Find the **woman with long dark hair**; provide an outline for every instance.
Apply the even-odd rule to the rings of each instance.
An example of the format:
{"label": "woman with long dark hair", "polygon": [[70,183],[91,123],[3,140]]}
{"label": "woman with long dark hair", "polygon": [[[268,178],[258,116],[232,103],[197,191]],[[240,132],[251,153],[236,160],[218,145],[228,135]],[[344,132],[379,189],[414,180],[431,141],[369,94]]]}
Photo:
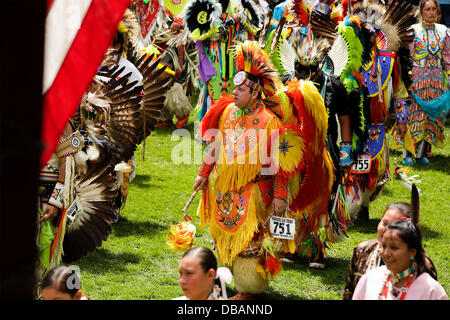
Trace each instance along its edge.
{"label": "woman with long dark hair", "polygon": [[422,237],[421,232],[418,226],[410,221],[404,220],[398,220],[391,223],[387,226],[382,238],[382,243],[381,256],[385,265],[374,269],[362,276],[356,287],[355,291],[352,300],[449,300],[444,288],[425,270],[425,253],[422,244]]}

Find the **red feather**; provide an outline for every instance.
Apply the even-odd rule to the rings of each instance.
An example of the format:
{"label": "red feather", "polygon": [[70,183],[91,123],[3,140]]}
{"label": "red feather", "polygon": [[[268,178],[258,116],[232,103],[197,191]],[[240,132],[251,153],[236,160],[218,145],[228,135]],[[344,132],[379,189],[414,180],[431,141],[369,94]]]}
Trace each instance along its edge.
{"label": "red feather", "polygon": [[266,259],[264,269],[269,272],[272,277],[273,277],[279,274],[281,271],[282,264],[281,261],[276,258],[275,258],[272,256],[270,256],[270,257]]}
{"label": "red feather", "polygon": [[205,134],[208,129],[218,129],[220,118],[223,112],[228,105],[234,102],[234,97],[230,94],[231,95],[225,95],[220,99],[210,108],[202,119],[199,127],[200,133],[200,137],[205,140],[211,140],[211,136]]}

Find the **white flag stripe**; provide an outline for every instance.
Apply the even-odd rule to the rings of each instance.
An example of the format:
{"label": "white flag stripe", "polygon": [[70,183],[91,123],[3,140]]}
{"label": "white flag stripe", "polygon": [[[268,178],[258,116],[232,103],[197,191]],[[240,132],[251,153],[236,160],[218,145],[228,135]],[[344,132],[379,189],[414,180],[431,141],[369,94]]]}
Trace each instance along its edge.
{"label": "white flag stripe", "polygon": [[44,95],[52,84],[69,50],[89,7],[90,7],[92,0],[55,0],[52,5],[46,19],[46,32],[44,52],[43,92]]}

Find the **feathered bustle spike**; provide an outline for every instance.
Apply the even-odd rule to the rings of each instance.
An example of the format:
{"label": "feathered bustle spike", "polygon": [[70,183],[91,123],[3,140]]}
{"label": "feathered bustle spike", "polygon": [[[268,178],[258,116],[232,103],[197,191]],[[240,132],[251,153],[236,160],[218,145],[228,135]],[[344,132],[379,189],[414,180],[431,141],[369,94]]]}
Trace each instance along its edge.
{"label": "feathered bustle spike", "polygon": [[336,38],[338,33],[336,28],[338,24],[331,19],[329,15],[326,15],[316,10],[312,12],[310,24],[311,24],[311,30],[316,37],[324,37],[328,39],[332,43]]}

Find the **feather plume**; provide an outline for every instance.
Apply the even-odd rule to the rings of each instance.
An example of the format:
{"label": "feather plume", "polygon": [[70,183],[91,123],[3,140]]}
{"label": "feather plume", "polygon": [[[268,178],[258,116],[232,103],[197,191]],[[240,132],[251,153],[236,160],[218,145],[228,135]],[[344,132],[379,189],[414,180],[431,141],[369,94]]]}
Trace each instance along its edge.
{"label": "feather plume", "polygon": [[416,225],[418,225],[420,217],[420,199],[419,192],[415,184],[412,184],[411,195],[411,221]]}
{"label": "feather plume", "polygon": [[337,30],[337,23],[331,19],[329,15],[326,15],[316,10],[311,13],[311,20],[310,22],[311,26],[311,30],[316,37],[323,37],[328,39],[332,44],[338,35]]}
{"label": "feather plume", "polygon": [[349,58],[348,53],[348,48],[347,44],[342,36],[338,36],[334,42],[330,49],[327,53],[327,57],[328,56],[332,62],[333,66],[332,65],[333,74],[340,76],[347,64]]}
{"label": "feather plume", "polygon": [[308,7],[303,0],[294,0],[293,10],[295,13],[296,20],[298,21],[300,26],[304,26],[308,25],[309,21],[309,11]]}
{"label": "feather plume", "polygon": [[295,74],[295,70],[296,52],[286,39],[283,39],[280,44],[279,49],[279,53],[280,59],[282,66],[288,74]]}

